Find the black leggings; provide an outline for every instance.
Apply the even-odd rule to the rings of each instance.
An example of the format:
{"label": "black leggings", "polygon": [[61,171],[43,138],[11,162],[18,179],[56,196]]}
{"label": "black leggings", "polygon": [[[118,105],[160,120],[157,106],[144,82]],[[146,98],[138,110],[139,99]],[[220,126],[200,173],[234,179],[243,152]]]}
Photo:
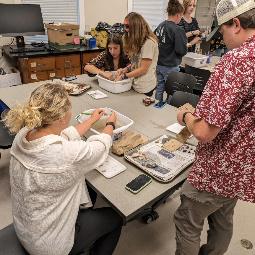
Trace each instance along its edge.
{"label": "black leggings", "polygon": [[[92,250],[94,255],[112,255],[118,242],[121,232],[123,221],[121,217],[110,207],[101,208],[95,209],[90,208],[79,211],[76,223],[75,230],[75,235],[74,244],[72,249],[69,255],[76,255],[82,253],[84,249],[88,249],[94,243]],[[89,189],[90,194],[94,192]]]}
{"label": "black leggings", "polygon": [[154,89],[147,93],[144,93],[145,95],[151,97],[152,96],[154,91],[156,88],[156,86]]}

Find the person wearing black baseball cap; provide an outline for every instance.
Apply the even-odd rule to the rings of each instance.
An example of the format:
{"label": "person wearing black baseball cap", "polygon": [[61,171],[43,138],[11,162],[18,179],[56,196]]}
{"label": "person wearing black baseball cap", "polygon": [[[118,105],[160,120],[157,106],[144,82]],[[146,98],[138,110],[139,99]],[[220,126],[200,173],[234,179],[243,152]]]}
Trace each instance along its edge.
{"label": "person wearing black baseball cap", "polygon": [[[196,158],[188,177],[181,190],[181,205],[176,211],[174,217],[176,228],[176,255],[222,255],[227,251],[233,232],[233,214],[238,199],[249,202],[255,203],[255,189],[254,185],[255,167],[255,71],[254,67],[255,59],[255,0],[221,0],[217,6],[216,11],[218,26],[213,32],[219,31],[223,37],[223,41],[230,51],[223,56],[217,65],[214,72],[209,79],[194,113],[182,111],[177,114],[177,119],[180,124],[187,127],[190,131],[199,141],[196,151]],[[206,217],[209,224],[207,243],[200,247],[200,236]]]}

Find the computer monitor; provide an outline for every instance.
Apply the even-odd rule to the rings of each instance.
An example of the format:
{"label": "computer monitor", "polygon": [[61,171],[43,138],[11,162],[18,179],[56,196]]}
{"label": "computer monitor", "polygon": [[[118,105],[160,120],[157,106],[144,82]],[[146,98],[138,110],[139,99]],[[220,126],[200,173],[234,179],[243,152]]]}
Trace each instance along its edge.
{"label": "computer monitor", "polygon": [[5,37],[16,37],[17,47],[25,47],[24,38],[23,36],[43,35],[45,32],[42,16],[40,5],[32,4],[0,4],[0,36]]}

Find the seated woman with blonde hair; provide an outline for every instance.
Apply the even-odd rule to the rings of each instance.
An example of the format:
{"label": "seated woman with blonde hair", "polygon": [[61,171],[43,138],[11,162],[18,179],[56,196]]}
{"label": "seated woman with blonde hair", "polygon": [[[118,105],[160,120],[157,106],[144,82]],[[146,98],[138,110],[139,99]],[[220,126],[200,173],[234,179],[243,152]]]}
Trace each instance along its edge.
{"label": "seated woman with blonde hair", "polygon": [[[68,127],[72,116],[71,110],[72,106],[70,99],[63,86],[59,84],[47,83],[34,88],[27,102],[10,110],[4,118],[5,124],[13,133],[17,133],[11,149],[10,178],[12,201],[13,222],[18,238],[29,254],[34,255],[57,255],[80,254],[94,243],[93,252],[99,255],[111,255],[116,247],[122,229],[122,218],[111,208],[103,208],[93,209],[91,199],[85,181],[85,174],[103,163],[107,156],[112,143],[112,137],[116,115],[114,110],[105,122],[109,122],[100,135],[90,136],[86,142],[80,139],[104,113],[103,109],[94,110],[90,118],[77,126]],[[84,204],[85,209],[80,210],[80,204]]]}

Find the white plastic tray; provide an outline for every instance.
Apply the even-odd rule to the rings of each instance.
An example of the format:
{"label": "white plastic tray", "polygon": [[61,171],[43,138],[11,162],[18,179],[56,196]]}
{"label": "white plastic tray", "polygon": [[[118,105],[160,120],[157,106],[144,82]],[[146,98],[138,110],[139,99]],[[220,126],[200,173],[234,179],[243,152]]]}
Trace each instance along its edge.
{"label": "white plastic tray", "polygon": [[[120,81],[117,82],[111,81],[99,75],[96,75],[97,79],[98,77],[99,86],[104,89],[110,92],[115,93],[120,93],[125,92],[131,89],[132,85],[132,82],[133,78],[127,79]],[[114,78],[116,78],[116,71],[112,71],[114,72],[109,72],[113,74]]]}
{"label": "white plastic tray", "polygon": [[107,178],[111,178],[120,173],[124,171],[125,171],[126,167],[122,164],[110,156],[108,155],[105,161],[102,165],[95,169],[98,171]]}
{"label": "white plastic tray", "polygon": [[[118,112],[113,109],[115,112],[117,116],[117,124],[121,124],[121,126],[122,127],[116,128],[113,132],[113,142],[117,141],[121,136],[127,132],[131,125],[133,125],[134,121],[129,118]],[[90,115],[88,115],[80,114],[76,116],[77,121],[80,123],[90,118]],[[87,138],[92,135],[99,134],[100,134],[99,132],[92,128],[87,132],[86,132],[84,136]],[[111,114],[111,108],[104,107],[105,113],[109,115]],[[93,109],[89,109],[85,112],[92,112],[95,110]],[[100,118],[107,118],[107,116],[103,116]],[[122,125],[123,123],[126,125]]]}
{"label": "white plastic tray", "polygon": [[183,56],[182,60],[182,64],[186,64],[194,67],[201,67],[206,65],[206,62],[208,58],[208,56],[204,55],[191,52],[189,52],[184,56]]}

